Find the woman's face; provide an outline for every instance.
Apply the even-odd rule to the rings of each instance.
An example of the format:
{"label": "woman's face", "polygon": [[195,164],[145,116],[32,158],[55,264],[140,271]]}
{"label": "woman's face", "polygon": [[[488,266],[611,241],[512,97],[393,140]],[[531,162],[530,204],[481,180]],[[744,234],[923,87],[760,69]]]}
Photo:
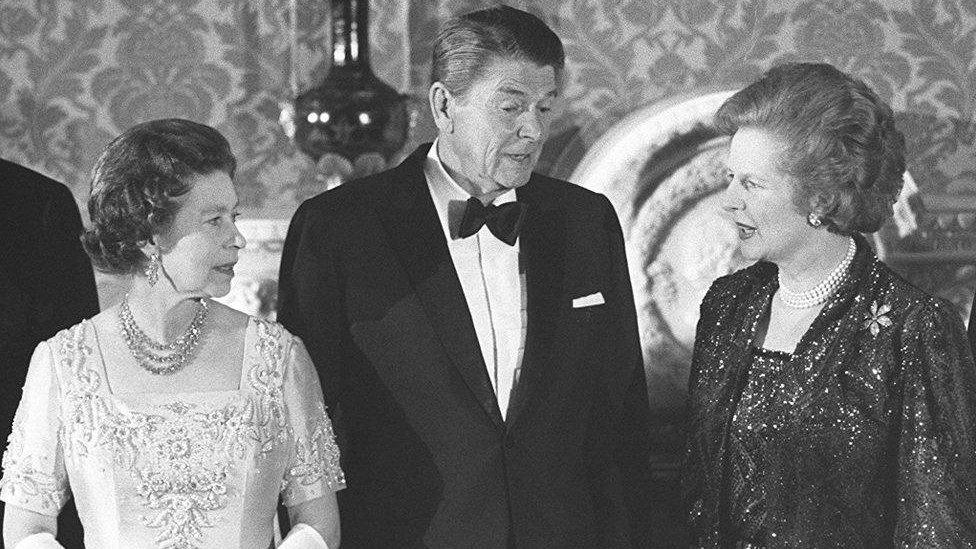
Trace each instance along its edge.
{"label": "woman's face", "polygon": [[737,226],[741,253],[748,260],[765,260],[777,263],[790,260],[804,245],[814,229],[807,224],[806,213],[799,212],[793,203],[794,179],[780,169],[780,161],[788,149],[786,140],[772,133],[758,128],[742,127],[734,134],[731,141],[728,160],[728,185],[723,198],[725,210]]}
{"label": "woman's face", "polygon": [[178,292],[201,297],[220,297],[228,294],[239,252],[247,242],[236,226],[238,199],[230,177],[224,172],[215,172],[207,175],[197,175],[190,180],[190,191],[180,199],[181,204],[168,230],[156,239],[161,251],[163,269]]}

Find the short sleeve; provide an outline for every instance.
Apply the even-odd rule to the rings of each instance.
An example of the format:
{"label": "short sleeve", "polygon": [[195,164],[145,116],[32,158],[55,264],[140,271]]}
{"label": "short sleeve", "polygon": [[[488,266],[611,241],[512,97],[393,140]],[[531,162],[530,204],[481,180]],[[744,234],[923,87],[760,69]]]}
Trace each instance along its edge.
{"label": "short sleeve", "polygon": [[939,301],[918,314],[914,322],[906,323],[906,329],[914,341],[904,349],[907,356],[899,442],[898,514],[895,545],[901,547],[957,547],[976,546],[976,408],[976,367],[961,319],[950,304]]}
{"label": "short sleeve", "polygon": [[337,491],[345,488],[345,477],[340,465],[340,454],[330,419],[326,411],[319,379],[301,339],[293,336],[284,367],[283,392],[290,435],[289,461],[284,473],[282,495],[284,506],[291,506],[319,497],[328,491]]}
{"label": "short sleeve", "polygon": [[0,480],[0,499],[9,504],[45,515],[56,516],[69,497],[68,483],[62,447],[59,440],[61,421],[59,410],[60,404],[60,387],[56,376],[54,354],[48,341],[38,345],[31,359],[21,400],[15,416],[11,435],[2,460],[3,476]]}

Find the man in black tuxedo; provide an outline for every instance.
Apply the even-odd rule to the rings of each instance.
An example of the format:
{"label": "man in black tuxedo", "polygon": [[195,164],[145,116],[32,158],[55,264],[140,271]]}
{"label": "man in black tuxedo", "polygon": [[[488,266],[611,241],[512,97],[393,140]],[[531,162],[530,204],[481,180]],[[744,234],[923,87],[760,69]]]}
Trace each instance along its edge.
{"label": "man in black tuxedo", "polygon": [[304,202],[295,214],[284,247],[280,277],[280,321],[303,339],[320,374],[327,403],[337,426],[348,488],[339,494],[343,547],[530,548],[609,548],[647,545],[647,398],[633,301],[620,226],[608,199],[593,192],[532,172],[548,134],[565,61],[560,39],[538,18],[507,6],[470,13],[448,23],[435,40],[430,103],[439,136],[389,171],[347,184]]}
{"label": "man in black tuxedo", "polygon": [[[0,314],[0,366],[4,380],[0,385],[0,436],[5,450],[33,350],[38,343],[98,312],[99,308],[92,267],[79,241],[82,225],[76,204],[68,187],[24,167],[0,158],[0,247],[0,300],[3,310]],[[70,501],[59,516],[58,539],[68,549],[82,547],[82,531],[73,505]]]}

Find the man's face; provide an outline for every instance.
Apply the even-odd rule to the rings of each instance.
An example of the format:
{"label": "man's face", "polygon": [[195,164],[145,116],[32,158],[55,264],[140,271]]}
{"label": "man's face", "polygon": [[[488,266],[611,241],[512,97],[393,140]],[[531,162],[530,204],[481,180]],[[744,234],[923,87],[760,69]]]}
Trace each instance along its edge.
{"label": "man's face", "polygon": [[464,187],[484,194],[518,187],[527,183],[549,133],[557,91],[556,72],[552,66],[541,67],[529,61],[496,57],[462,97],[452,96],[447,107],[451,122],[451,130],[441,129],[439,136],[439,154],[449,173]]}

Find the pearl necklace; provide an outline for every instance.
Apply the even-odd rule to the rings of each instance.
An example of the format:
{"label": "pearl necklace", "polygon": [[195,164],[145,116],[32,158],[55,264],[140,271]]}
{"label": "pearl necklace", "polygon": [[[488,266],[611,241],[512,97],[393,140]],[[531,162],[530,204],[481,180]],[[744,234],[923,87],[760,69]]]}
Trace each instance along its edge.
{"label": "pearl necklace", "polygon": [[167,344],[155,342],[137,326],[128,303],[128,294],[121,301],[118,311],[123,337],[131,353],[141,367],[153,374],[160,375],[172,374],[184,368],[188,363],[198,343],[202,327],[208,314],[209,306],[206,300],[201,299],[195,315],[188,327],[176,340]]}
{"label": "pearl necklace", "polygon": [[779,288],[778,297],[783,303],[792,308],[802,309],[814,307],[825,303],[841,284],[846,276],[848,268],[853,260],[856,250],[856,245],[854,239],[850,237],[847,253],[841,262],[829,273],[825,279],[811,289],[796,293],[785,286],[781,270],[778,274]]}

